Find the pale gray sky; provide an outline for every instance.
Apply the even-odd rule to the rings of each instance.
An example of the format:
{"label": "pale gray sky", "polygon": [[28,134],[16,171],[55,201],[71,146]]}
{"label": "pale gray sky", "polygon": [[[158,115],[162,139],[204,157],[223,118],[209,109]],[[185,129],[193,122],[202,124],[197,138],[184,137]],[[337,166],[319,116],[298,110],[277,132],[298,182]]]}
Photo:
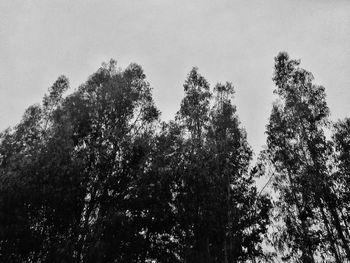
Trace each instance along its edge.
{"label": "pale gray sky", "polygon": [[164,0],[76,1],[0,0],[0,129],[16,124],[28,106],[41,101],[43,94],[59,75],[64,74],[69,78],[73,89],[83,82],[100,66],[101,62],[115,58],[122,69],[132,62],[142,64],[149,81],[154,88],[154,97],[164,120],[172,118],[179,107],[183,94],[183,83],[192,66],[198,66],[200,73],[206,77],[213,86],[218,82],[232,81],[236,89],[236,103],[241,121],[248,133],[248,140],[257,152],[265,142],[265,128],[274,98],[272,94],[274,87],[271,80],[273,71],[273,59],[279,51],[287,51],[292,57],[301,59],[303,67],[313,72],[317,83],[325,86],[333,120],[350,115],[350,0],[228,0],[168,1]]}

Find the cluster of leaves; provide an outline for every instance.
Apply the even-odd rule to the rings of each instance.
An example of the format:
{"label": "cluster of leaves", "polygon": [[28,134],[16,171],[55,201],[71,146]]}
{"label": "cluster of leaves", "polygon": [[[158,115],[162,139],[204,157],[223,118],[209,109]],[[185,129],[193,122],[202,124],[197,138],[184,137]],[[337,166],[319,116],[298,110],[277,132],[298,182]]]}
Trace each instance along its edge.
{"label": "cluster of leaves", "polygon": [[[69,87],[68,78],[60,76],[44,97],[42,104],[29,107],[18,125],[1,133],[0,138],[0,262],[222,262],[242,262],[264,257],[261,244],[269,222],[270,201],[267,195],[259,195],[253,181],[257,169],[248,169],[253,154],[247,142],[245,131],[240,126],[232,100],[234,91],[231,83],[217,84],[213,93],[207,81],[198,72],[196,68],[192,69],[184,84],[185,95],[175,119],[165,124],[159,121],[159,112],[154,104],[150,86],[140,65],[132,64],[124,70],[117,70],[115,60],[105,64],[72,94],[64,97],[64,93]],[[344,137],[337,138],[339,148],[343,147]],[[344,193],[341,198],[350,198]]]}

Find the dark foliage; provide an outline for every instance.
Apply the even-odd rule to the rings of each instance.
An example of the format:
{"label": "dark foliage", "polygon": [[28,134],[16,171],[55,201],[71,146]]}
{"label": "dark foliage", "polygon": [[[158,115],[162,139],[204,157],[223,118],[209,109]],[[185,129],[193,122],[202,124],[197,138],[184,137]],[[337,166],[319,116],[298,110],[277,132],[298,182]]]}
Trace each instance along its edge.
{"label": "dark foliage", "polygon": [[15,128],[6,130],[1,134],[0,149],[0,258],[2,262],[221,262],[243,260],[263,255],[260,244],[268,222],[269,201],[266,196],[259,197],[248,169],[252,153],[246,141],[245,132],[239,128],[239,123],[229,96],[234,90],[230,84],[216,86],[217,98],[214,108],[210,106],[212,94],[206,80],[193,68],[184,84],[185,96],[175,122],[159,123],[159,112],[154,105],[150,87],[140,66],[133,64],[123,71],[116,69],[116,62],[112,60],[105,64],[71,95],[64,97],[64,93],[69,87],[68,79],[61,75],[44,97],[42,105],[31,106],[25,113],[21,122]]}
{"label": "dark foliage", "polygon": [[[350,120],[346,119],[333,124],[328,120],[329,110],[326,103],[325,88],[314,84],[311,73],[299,67],[300,61],[290,59],[287,53],[280,53],[275,59],[274,81],[279,99],[273,106],[267,130],[267,147],[261,153],[255,166],[250,166],[253,153],[247,141],[246,131],[241,127],[233,102],[234,89],[231,83],[217,84],[212,91],[209,84],[196,68],[191,69],[184,84],[184,96],[175,119],[166,123],[159,120],[160,114],[153,101],[151,88],[141,67],[135,63],[123,70],[117,69],[115,60],[104,64],[70,95],[64,96],[69,87],[68,79],[62,76],[50,87],[41,104],[28,107],[18,125],[0,133],[0,262],[184,262],[188,263],[273,262],[276,258],[291,262],[345,262],[350,259],[349,239],[350,199]],[[272,179],[272,197],[257,190],[254,179],[264,174]],[[276,248],[276,253],[270,252],[267,240]],[[326,135],[331,129],[332,137],[327,139]]]}
{"label": "dark foliage", "polygon": [[[273,106],[269,124],[267,126],[267,148],[263,153],[266,162],[272,169],[272,177],[278,198],[276,202],[277,212],[276,221],[279,231],[275,233],[274,241],[285,261],[296,262],[343,262],[350,259],[349,240],[347,221],[347,203],[340,198],[346,195],[345,178],[350,175],[343,169],[348,149],[344,144],[344,136],[346,132],[346,124],[342,122],[336,125],[335,141],[328,141],[325,135],[330,126],[328,119],[329,111],[326,103],[324,87],[313,84],[313,77],[311,73],[299,67],[300,62],[289,58],[288,53],[280,53],[275,59],[275,73],[273,79],[277,87],[275,93],[279,96],[279,100]],[[339,153],[333,157],[335,150]]]}

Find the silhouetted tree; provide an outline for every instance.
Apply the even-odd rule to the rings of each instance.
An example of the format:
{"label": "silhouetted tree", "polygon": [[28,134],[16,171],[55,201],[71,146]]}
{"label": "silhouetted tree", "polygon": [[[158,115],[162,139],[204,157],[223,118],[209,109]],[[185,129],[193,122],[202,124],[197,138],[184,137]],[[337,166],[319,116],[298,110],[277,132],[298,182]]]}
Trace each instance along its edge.
{"label": "silhouetted tree", "polygon": [[263,153],[273,168],[274,188],[278,191],[279,201],[275,204],[278,206],[280,218],[283,226],[277,237],[280,249],[285,253],[284,260],[307,262],[318,262],[320,258],[327,260],[333,259],[337,262],[344,262],[344,257],[350,259],[348,242],[344,234],[344,230],[340,216],[333,172],[330,166],[332,150],[332,143],[326,140],[324,132],[327,127],[329,111],[325,98],[325,88],[312,84],[313,78],[311,73],[299,67],[299,61],[291,60],[287,53],[280,53],[275,59],[275,71],[273,80],[278,88],[274,91],[279,97],[279,101],[274,104],[267,129],[267,150]]}
{"label": "silhouetted tree", "polygon": [[259,197],[248,170],[252,152],[246,140],[245,131],[239,127],[239,122],[235,112],[235,108],[231,103],[231,97],[234,87],[230,84],[216,86],[216,101],[211,109],[210,104],[212,96],[207,81],[193,68],[184,84],[185,95],[176,119],[175,130],[184,139],[176,141],[181,144],[173,147],[184,154],[175,156],[178,160],[175,204],[179,223],[179,240],[183,248],[183,258],[185,262],[224,262],[241,261],[261,255],[260,243],[268,222],[269,201],[265,196]]}

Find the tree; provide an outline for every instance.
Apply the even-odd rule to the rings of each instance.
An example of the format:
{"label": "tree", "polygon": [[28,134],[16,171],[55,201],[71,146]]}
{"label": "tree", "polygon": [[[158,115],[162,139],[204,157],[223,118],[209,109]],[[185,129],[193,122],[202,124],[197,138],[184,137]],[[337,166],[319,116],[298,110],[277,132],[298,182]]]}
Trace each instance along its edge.
{"label": "tree", "polygon": [[66,99],[67,116],[72,119],[72,137],[75,142],[75,153],[83,164],[84,169],[86,194],[80,222],[80,233],[77,242],[77,258],[86,262],[107,262],[115,260],[119,262],[140,262],[147,250],[147,243],[143,232],[148,230],[144,223],[147,219],[148,213],[142,205],[143,201],[139,194],[143,177],[147,175],[149,157],[152,147],[154,123],[158,118],[159,113],[154,105],[149,84],[146,82],[142,67],[132,63],[125,71],[117,71],[114,60],[102,67],[84,84],[72,95]]}
{"label": "tree", "polygon": [[211,125],[208,133],[209,155],[211,158],[210,164],[213,177],[213,185],[216,189],[215,193],[214,202],[211,208],[216,212],[212,216],[212,220],[221,219],[220,223],[216,226],[220,232],[214,232],[213,239],[221,236],[221,242],[217,245],[221,255],[217,262],[232,262],[239,261],[243,262],[249,259],[254,262],[256,257],[261,257],[263,253],[260,245],[269,223],[269,213],[271,206],[268,195],[259,195],[254,184],[254,170],[249,171],[249,165],[252,158],[252,151],[247,141],[245,130],[241,128],[236,112],[236,108],[231,102],[234,92],[234,88],[230,82],[223,85],[219,83],[215,86],[216,98],[214,106],[211,112]]}
{"label": "tree", "polygon": [[60,77],[49,90],[49,94],[45,96],[43,106],[35,105],[27,109],[20,124],[16,126],[14,130],[6,130],[1,137],[1,150],[0,175],[1,185],[0,198],[1,212],[0,216],[2,228],[0,257],[6,262],[44,261],[55,262],[58,256],[59,260],[69,257],[73,246],[70,239],[75,236],[76,224],[80,217],[79,211],[81,210],[83,194],[80,183],[79,170],[79,164],[75,162],[69,153],[74,147],[71,142],[66,140],[67,128],[63,123],[58,123],[58,113],[61,106],[63,92],[68,88],[68,80],[64,77]]}
{"label": "tree", "polygon": [[233,87],[229,82],[225,85],[217,84],[216,89],[216,101],[213,108],[209,107],[212,96],[207,82],[194,67],[189,74],[184,85],[185,96],[181,103],[181,107],[176,119],[177,123],[176,128],[178,136],[182,136],[182,140],[176,140],[180,144],[175,147],[182,155],[173,154],[174,158],[180,158],[176,161],[177,167],[173,170],[178,173],[176,184],[177,188],[175,200],[180,231],[179,240],[183,247],[183,261],[188,262],[222,262],[241,261],[261,255],[259,244],[266,229],[270,204],[267,196],[258,196],[256,189],[253,185],[253,179],[248,170],[252,152],[247,142],[244,130],[239,127],[239,122],[235,112],[235,108],[231,103],[231,96],[233,92]]}
{"label": "tree", "polygon": [[[130,262],[130,258],[139,261],[145,247],[144,236],[140,233],[144,226],[136,222],[146,221],[138,193],[143,180],[142,175],[146,174],[153,138],[152,131],[159,114],[153,103],[150,87],[140,66],[132,64],[123,72],[116,70],[115,61],[104,65],[70,96],[63,98],[63,92],[68,89],[68,79],[60,76],[44,98],[42,106],[36,104],[27,110],[22,121],[13,131],[7,129],[1,136],[0,161],[1,183],[0,203],[2,207],[0,217],[2,228],[0,256],[6,261],[38,261],[44,262],[81,261],[87,262],[112,261],[118,256],[121,261]],[[120,233],[109,235],[111,229],[120,229]],[[113,249],[115,245],[119,246],[119,250]],[[139,249],[138,243],[144,244]]]}
{"label": "tree", "polygon": [[280,248],[285,252],[285,259],[296,260],[303,262],[314,262],[323,257],[328,260],[330,256],[337,262],[342,262],[345,255],[349,260],[348,244],[343,231],[336,206],[337,200],[332,173],[328,164],[332,150],[332,143],[327,140],[324,134],[328,121],[329,110],[326,103],[324,87],[312,84],[313,78],[311,73],[299,67],[300,61],[291,60],[287,53],[282,52],[275,59],[275,71],[273,79],[277,87],[275,93],[279,95],[279,101],[274,104],[267,129],[267,149],[263,154],[273,168],[274,187],[279,196],[278,206],[280,218],[283,224],[283,231],[279,232]]}

